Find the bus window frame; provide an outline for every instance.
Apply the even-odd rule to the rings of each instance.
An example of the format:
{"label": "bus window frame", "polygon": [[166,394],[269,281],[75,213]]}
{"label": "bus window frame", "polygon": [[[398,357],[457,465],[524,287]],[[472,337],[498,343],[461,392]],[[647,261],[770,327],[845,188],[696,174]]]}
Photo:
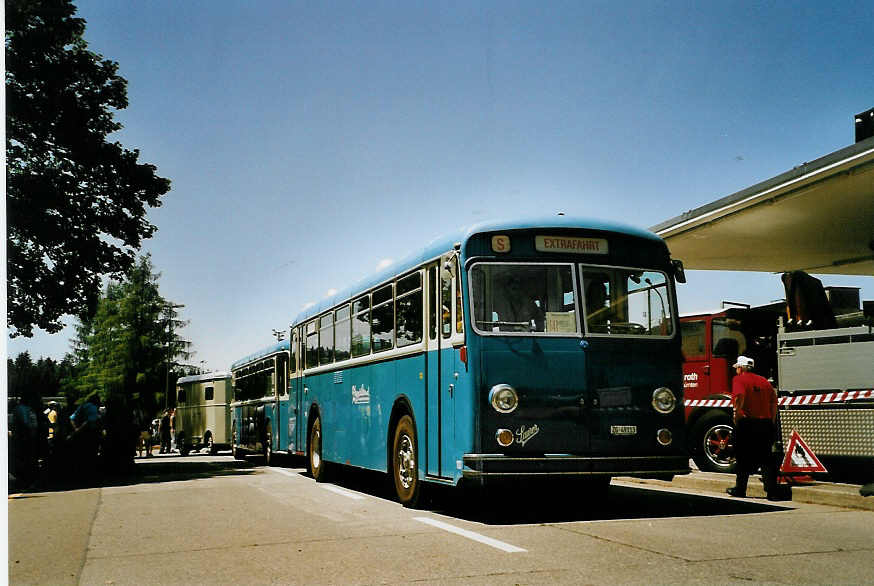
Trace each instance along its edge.
{"label": "bus window frame", "polygon": [[[576,267],[577,277],[579,277],[582,311],[579,315],[585,326],[585,337],[616,339],[668,340],[672,339],[678,335],[679,322],[674,305],[675,287],[671,272],[654,268],[635,267],[622,265],[602,265],[577,262]],[[597,269],[650,272],[659,273],[665,277],[664,284],[667,297],[665,304],[666,308],[671,311],[671,323],[672,329],[670,335],[642,334],[602,333],[589,331],[588,314],[588,310],[586,306],[585,293],[582,289],[583,273],[584,269]]]}
{"label": "bus window frame", "polygon": [[[559,338],[580,338],[584,336],[581,321],[581,302],[578,298],[579,287],[578,276],[576,268],[578,263],[572,261],[560,262],[552,260],[547,261],[525,260],[513,261],[493,260],[489,258],[473,258],[468,261],[466,268],[469,298],[468,309],[471,315],[471,325],[475,333],[482,336],[499,337],[536,337]],[[479,264],[493,265],[542,266],[552,266],[567,267],[570,271],[574,289],[574,299],[576,332],[501,332],[481,330],[476,323],[474,305],[476,297],[473,290],[473,280],[470,273]]]}

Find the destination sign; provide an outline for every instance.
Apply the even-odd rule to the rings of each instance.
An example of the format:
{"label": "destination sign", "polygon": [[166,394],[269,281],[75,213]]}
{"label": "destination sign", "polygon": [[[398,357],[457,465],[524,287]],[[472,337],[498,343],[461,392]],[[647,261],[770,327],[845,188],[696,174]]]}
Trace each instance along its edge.
{"label": "destination sign", "polygon": [[597,254],[604,255],[608,253],[608,243],[606,239],[590,238],[584,238],[564,236],[535,236],[535,249],[540,252],[552,252],[586,254]]}

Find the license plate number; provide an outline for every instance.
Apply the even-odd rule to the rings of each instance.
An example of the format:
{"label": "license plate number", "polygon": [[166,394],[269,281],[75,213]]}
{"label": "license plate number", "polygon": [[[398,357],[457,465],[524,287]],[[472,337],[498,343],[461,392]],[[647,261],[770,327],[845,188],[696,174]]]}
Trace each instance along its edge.
{"label": "license plate number", "polygon": [[613,425],[610,429],[612,435],[637,435],[637,427],[633,425]]}

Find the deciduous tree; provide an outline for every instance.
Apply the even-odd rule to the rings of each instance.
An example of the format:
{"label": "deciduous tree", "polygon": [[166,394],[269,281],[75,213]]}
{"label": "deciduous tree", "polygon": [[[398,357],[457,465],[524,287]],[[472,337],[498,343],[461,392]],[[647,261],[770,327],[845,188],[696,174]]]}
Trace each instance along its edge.
{"label": "deciduous tree", "polygon": [[128,107],[126,80],[118,75],[118,64],[88,50],[84,37],[85,21],[74,16],[76,9],[70,0],[6,0],[6,104],[8,321],[10,336],[31,336],[34,326],[53,333],[62,329],[62,315],[86,316],[95,310],[102,276],[119,278],[133,265],[143,239],[151,237],[157,228],[146,219],[147,207],[159,207],[160,197],[169,190],[170,180],[157,176],[155,166],[139,162],[139,150],[129,150],[107,138],[122,127],[114,118],[114,112]]}

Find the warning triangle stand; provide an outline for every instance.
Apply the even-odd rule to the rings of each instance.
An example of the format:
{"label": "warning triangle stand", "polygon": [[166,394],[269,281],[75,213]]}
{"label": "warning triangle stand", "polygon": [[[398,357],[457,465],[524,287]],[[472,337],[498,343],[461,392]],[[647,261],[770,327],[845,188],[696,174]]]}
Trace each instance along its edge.
{"label": "warning triangle stand", "polygon": [[780,469],[781,474],[798,474],[827,473],[826,469],[813,452],[803,440],[797,431],[793,430],[787,447],[785,452],[785,456]]}

